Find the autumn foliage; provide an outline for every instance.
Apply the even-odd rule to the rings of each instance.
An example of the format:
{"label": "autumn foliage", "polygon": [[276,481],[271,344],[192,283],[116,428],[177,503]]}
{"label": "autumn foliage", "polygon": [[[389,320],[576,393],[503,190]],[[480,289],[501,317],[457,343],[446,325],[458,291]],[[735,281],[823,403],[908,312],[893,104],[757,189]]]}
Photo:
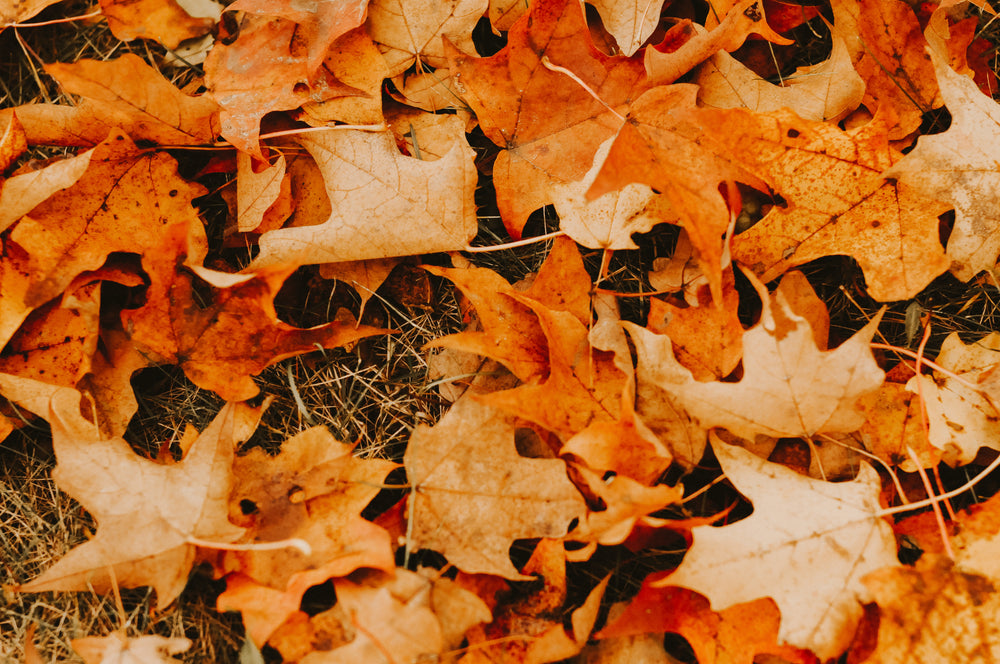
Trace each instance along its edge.
{"label": "autumn foliage", "polygon": [[[883,304],[914,298],[941,276],[991,281],[1000,252],[997,81],[977,27],[995,18],[986,3],[837,0],[815,7],[761,0],[655,3],[561,0],[364,0],[310,3],[246,0],[195,11],[184,2],[100,0],[100,17],[121,41],[144,40],[174,50],[200,40],[206,49],[180,66],[131,54],[43,66],[74,104],[34,103],[0,109],[0,440],[35,416],[51,426],[55,483],[97,520],[95,535],[33,578],[6,579],[11,593],[153,587],[157,612],[177,600],[197,564],[225,582],[216,608],[240,613],[249,641],[287,662],[670,662],[663,634],[682,636],[698,664],[795,663],[993,661],[1000,657],[1000,505],[995,498],[954,513],[932,481],[939,465],[991,464],[1000,448],[1000,336],[948,338],[934,359],[876,342],[882,312],[848,333],[831,333],[830,312],[800,268],[835,255],[853,260],[860,272],[852,292]],[[422,349],[446,407],[435,423],[409,422],[405,454],[379,459],[319,425],[288,436],[274,454],[247,446],[269,403],[254,377],[282,360],[326,349],[352,349],[398,331],[364,323],[367,300],[404,261],[459,299],[464,327]],[[131,380],[142,369],[168,365],[226,402],[207,427],[177,432],[179,453],[142,457],[125,438],[137,406]],[[495,205],[510,241],[532,238],[541,208],[559,217],[545,261],[516,284],[475,260],[483,205]],[[276,298],[302,267],[356,289],[362,308],[299,328],[279,318]],[[88,663],[130,654],[162,663],[187,648],[186,640],[115,635],[78,640],[77,650]],[[640,285],[630,294],[611,288],[611,258],[673,231],[674,251],[638,268]],[[659,561],[614,598],[604,573],[584,584],[566,570],[598,568],[609,552]],[[0,21],[22,32],[52,0],[0,4]],[[798,57],[804,29],[828,48],[792,73],[774,52]],[[306,611],[304,596],[320,586],[337,599],[325,612]],[[180,89],[163,73],[196,65],[198,75]],[[903,542],[925,552],[915,566],[899,562]],[[404,489],[402,502],[370,509],[390,489]],[[624,318],[621,303],[637,296],[648,306]],[[210,199],[225,206],[220,224],[205,212]]]}

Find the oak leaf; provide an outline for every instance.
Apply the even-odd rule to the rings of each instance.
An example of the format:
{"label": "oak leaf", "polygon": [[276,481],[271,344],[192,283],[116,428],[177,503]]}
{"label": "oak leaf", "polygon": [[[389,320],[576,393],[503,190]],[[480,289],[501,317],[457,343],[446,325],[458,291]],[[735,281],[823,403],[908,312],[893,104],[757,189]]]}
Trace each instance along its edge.
{"label": "oak leaf", "polygon": [[918,137],[915,148],[891,167],[884,175],[920,191],[924,196],[949,203],[956,210],[955,224],[946,246],[953,273],[962,280],[970,279],[982,270],[992,269],[1000,253],[1000,233],[996,232],[992,221],[1000,187],[1000,174],[997,170],[996,138],[1000,133],[1000,112],[995,101],[978,90],[974,81],[953,71],[935,52],[931,51],[941,93],[952,116],[951,126],[942,134]]}
{"label": "oak leaf", "polygon": [[694,528],[694,542],[680,566],[662,583],[689,588],[707,596],[716,610],[763,597],[772,597],[781,611],[780,641],[815,652],[822,659],[837,656],[848,646],[862,612],[861,603],[871,599],[861,580],[867,572],[898,565],[895,539],[890,528],[879,515],[879,480],[876,471],[863,462],[856,480],[835,484],[806,478],[780,465],[767,462],[745,450],[715,440],[712,445],[726,478],[754,504],[753,515],[730,526]]}
{"label": "oak leaf", "polygon": [[298,141],[312,156],[322,174],[332,210],[328,219],[317,225],[290,227],[264,233],[259,240],[261,252],[252,264],[253,268],[280,263],[308,264],[338,262],[464,249],[476,234],[477,222],[473,198],[477,180],[473,151],[467,143],[462,123],[455,118],[450,125],[451,144],[449,151],[437,161],[425,161],[400,154],[390,131],[366,132],[354,130],[337,130],[301,137]]}
{"label": "oak leaf", "polygon": [[508,549],[515,539],[538,537],[560,537],[566,534],[570,521],[583,515],[584,503],[578,491],[567,478],[564,462],[556,459],[530,459],[519,456],[514,444],[515,420],[466,396],[458,400],[434,427],[418,426],[411,437],[404,459],[409,480],[414,489],[409,498],[409,517],[413,525],[408,544],[409,549],[429,548],[440,552],[455,566],[467,572],[484,572],[512,579],[527,579],[509,562]]}
{"label": "oak leaf", "polygon": [[[643,68],[638,59],[605,55],[592,46],[581,5],[574,0],[537,3],[510,29],[507,46],[491,58],[474,58],[461,53],[452,54],[450,68],[456,90],[475,113],[486,136],[503,149],[492,166],[500,215],[511,235],[518,238],[530,213],[551,201],[548,185],[577,181],[590,169],[596,149],[617,130],[628,104],[647,89]],[[564,73],[547,68],[544,61],[569,70],[591,90]],[[558,114],[548,111],[555,105],[564,110]]]}
{"label": "oak leaf", "polygon": [[101,440],[93,425],[80,415],[80,395],[66,388],[53,396],[49,416],[57,462],[53,477],[59,488],[80,502],[98,521],[97,536],[78,546],[36,578],[17,587],[18,591],[89,590],[106,593],[116,584],[125,587],[151,585],[157,592],[156,608],[166,607],[181,593],[196,557],[198,542],[230,543],[242,537],[245,531],[228,521],[228,498],[233,479],[231,467],[236,442],[236,405],[226,405],[194,442],[183,460],[168,466],[137,456],[123,438]]}
{"label": "oak leaf", "polygon": [[684,410],[706,427],[721,426],[750,441],[759,433],[774,437],[810,437],[817,433],[851,432],[863,425],[864,416],[856,404],[859,398],[877,389],[883,382],[884,374],[876,363],[869,346],[879,317],[833,351],[821,350],[816,344],[811,327],[803,317],[792,310],[783,293],[779,291],[771,296],[760,290],[763,306],[760,323],[743,334],[743,377],[738,383],[700,382],[675,360],[670,339],[625,322],[636,346],[640,383],[649,382],[669,395],[669,401]]}

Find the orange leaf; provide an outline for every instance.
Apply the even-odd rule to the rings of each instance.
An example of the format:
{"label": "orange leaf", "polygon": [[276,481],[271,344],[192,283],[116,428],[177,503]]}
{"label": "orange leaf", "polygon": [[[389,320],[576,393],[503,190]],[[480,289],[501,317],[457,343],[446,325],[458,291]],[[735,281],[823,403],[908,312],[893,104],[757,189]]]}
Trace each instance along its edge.
{"label": "orange leaf", "polygon": [[228,522],[228,495],[232,481],[231,468],[235,443],[235,405],[227,405],[198,437],[182,461],[166,466],[137,456],[123,439],[100,440],[94,426],[80,415],[80,395],[66,388],[53,396],[50,415],[57,465],[53,473],[56,484],[93,514],[99,524],[97,536],[72,550],[37,578],[16,588],[23,592],[66,590],[108,592],[114,583],[124,587],[153,586],[157,593],[156,608],[162,609],[179,596],[197,555],[193,539],[230,544],[244,534],[244,530]]}
{"label": "orange leaf", "polygon": [[[592,45],[580,4],[572,0],[537,3],[509,30],[507,47],[490,58],[475,58],[456,52],[450,59],[455,88],[473,109],[487,138],[504,148],[492,167],[499,208],[505,225],[513,237],[518,237],[530,213],[552,201],[547,186],[579,180],[589,169],[598,146],[617,131],[629,103],[647,89],[643,68],[638,59],[605,56]],[[542,57],[555,66],[567,68],[601,98],[600,102],[568,75],[544,67]],[[557,114],[550,111],[554,104],[562,110]]]}

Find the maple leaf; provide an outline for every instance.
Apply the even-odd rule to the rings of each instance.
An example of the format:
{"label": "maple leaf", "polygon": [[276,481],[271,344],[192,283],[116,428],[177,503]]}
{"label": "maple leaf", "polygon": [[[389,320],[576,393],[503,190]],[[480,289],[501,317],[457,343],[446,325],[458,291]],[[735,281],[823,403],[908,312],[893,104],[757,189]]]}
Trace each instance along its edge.
{"label": "maple leaf", "polygon": [[751,664],[757,655],[767,653],[776,655],[787,661],[811,664],[817,659],[805,651],[779,644],[778,635],[781,616],[772,599],[765,598],[731,606],[719,612],[712,611],[706,598],[687,589],[661,585],[670,572],[657,572],[645,577],[638,594],[618,616],[596,634],[595,638],[604,639],[653,632],[672,632],[682,635],[692,647],[700,664]]}
{"label": "maple leaf", "polygon": [[583,498],[567,478],[564,462],[556,459],[530,459],[519,456],[514,445],[515,420],[494,409],[465,397],[458,400],[434,427],[418,426],[411,437],[404,458],[410,484],[414,487],[409,499],[409,517],[413,525],[407,542],[410,549],[429,548],[440,552],[455,566],[467,572],[484,572],[512,579],[528,579],[514,568],[509,559],[508,550],[515,539],[537,537],[560,537],[566,534],[570,522],[584,513]]}
{"label": "maple leaf", "polygon": [[153,39],[168,49],[176,50],[182,41],[195,38],[209,33],[221,14],[221,9],[217,9],[213,16],[193,16],[178,0],[100,0],[101,12],[108,22],[108,26],[116,38],[122,41],[131,41],[137,38]]}
{"label": "maple leaf", "polygon": [[876,363],[869,347],[879,317],[833,351],[818,348],[807,320],[792,310],[783,292],[770,295],[758,284],[763,304],[760,323],[743,334],[743,378],[735,383],[697,381],[688,369],[681,366],[674,357],[670,339],[625,322],[636,346],[640,383],[649,382],[669,395],[670,402],[682,408],[706,427],[721,426],[750,441],[759,433],[774,437],[810,437],[819,432],[850,432],[861,426],[865,418],[857,406],[857,399],[882,385],[884,374]]}
{"label": "maple leaf", "polygon": [[885,177],[893,178],[920,191],[927,197],[947,202],[956,209],[955,225],[946,245],[952,272],[962,280],[968,280],[984,269],[992,269],[1000,253],[1000,234],[996,233],[991,221],[997,202],[997,192],[1000,187],[1000,173],[996,168],[995,137],[1000,135],[1000,112],[995,101],[980,92],[972,79],[954,72],[935,51],[930,51],[943,97],[952,116],[952,123],[943,134],[919,137],[914,149],[886,171]]}
{"label": "maple leaf", "polygon": [[549,375],[544,381],[477,397],[481,401],[529,420],[559,435],[562,440],[567,440],[593,423],[618,420],[621,397],[626,386],[626,376],[617,368],[613,353],[593,349],[590,345],[586,326],[570,313],[550,310],[529,298],[512,294],[515,299],[530,307],[535,314],[548,341],[549,355]]}
{"label": "maple leaf", "polygon": [[697,88],[689,83],[655,87],[631,104],[628,118],[617,134],[606,159],[587,193],[588,197],[595,198],[631,183],[643,183],[664,194],[673,206],[699,256],[699,264],[709,280],[714,298],[721,298],[723,244],[721,239],[729,224],[730,213],[718,186],[725,181],[738,181],[762,188],[762,182],[736,161],[728,149],[713,150],[702,130],[685,119],[684,110],[694,108]]}
{"label": "maple leaf", "polygon": [[473,198],[477,180],[473,151],[466,141],[462,123],[454,118],[448,125],[451,142],[449,151],[437,161],[426,161],[402,155],[397,148],[391,132],[334,131],[301,137],[298,141],[312,156],[322,174],[332,210],[328,219],[317,225],[291,227],[263,233],[259,241],[261,252],[251,267],[293,262],[297,264],[337,262],[465,249],[476,234],[477,223]]}
{"label": "maple leaf", "polygon": [[204,193],[204,189],[179,177],[176,162],[165,152],[143,153],[124,135],[115,132],[90,155],[87,171],[69,186],[54,193],[24,216],[3,240],[5,259],[0,265],[0,343],[5,344],[30,311],[62,293],[80,273],[100,267],[110,253],[117,251],[142,254],[160,248],[163,230],[201,223],[190,201]]}
{"label": "maple leaf", "polygon": [[123,664],[170,664],[182,661],[170,656],[185,652],[193,645],[189,639],[182,637],[165,637],[158,635],[147,635],[130,638],[118,632],[114,632],[106,636],[100,637],[93,636],[74,639],[70,643],[86,664],[105,664],[113,662]]}
{"label": "maple leaf", "polygon": [[835,28],[830,58],[816,65],[798,68],[794,74],[784,77],[782,86],[772,84],[724,51],[720,51],[698,68],[694,82],[699,85],[698,100],[703,106],[715,108],[746,108],[755,112],[764,113],[788,108],[804,119],[836,122],[857,108],[864,94],[864,82],[854,69],[844,40]]}
{"label": "maple leaf", "polygon": [[474,54],[476,50],[472,40],[472,29],[487,10],[488,0],[453,0],[430,2],[426,0],[371,0],[367,25],[370,36],[378,45],[386,64],[389,78],[397,76],[416,63],[425,64],[438,68],[446,66],[448,61],[444,40],[466,53]]}
{"label": "maple leaf", "polygon": [[66,91],[82,98],[77,106],[62,106],[51,104],[30,104],[16,109],[29,143],[80,146],[91,146],[105,141],[111,128],[118,127],[134,140],[150,140],[163,145],[183,145],[213,143],[219,130],[218,114],[219,106],[207,96],[189,96],[177,89],[158,71],[133,54],[126,54],[116,59],[108,61],[82,59],[74,63],[57,63],[46,65],[46,72],[53,76]]}
{"label": "maple leaf", "polygon": [[916,569],[898,567],[874,572],[864,577],[864,583],[870,588],[881,614],[877,647],[866,661],[875,664],[892,664],[955,661],[986,664],[1000,658],[1000,597],[993,582],[979,575],[964,572],[944,556],[925,555],[918,561]]}
{"label": "maple leaf", "polygon": [[[726,15],[715,27],[707,31],[688,21],[677,23],[665,35],[662,43],[653,48],[645,49],[644,64],[650,81],[658,85],[673,83],[720,50],[733,51],[739,48],[751,33],[759,33],[772,42],[778,44],[789,44],[793,42],[773,32],[766,23],[760,0],[740,0],[734,3],[720,3],[712,7],[714,12]],[[729,4],[728,10],[722,4]]]}
{"label": "maple leaf", "polygon": [[645,0],[641,2],[634,0],[597,0],[593,5],[599,13],[607,30],[612,34],[623,54],[627,56],[633,55],[644,42],[650,37],[660,21],[660,12],[664,0]]}
{"label": "maple leaf", "polygon": [[[614,134],[629,103],[647,88],[641,63],[635,59],[607,56],[597,50],[590,40],[580,3],[571,0],[537,3],[510,29],[507,46],[491,58],[473,58],[457,52],[450,57],[454,88],[473,109],[486,136],[504,149],[494,162],[493,173],[499,210],[511,236],[518,237],[530,213],[551,201],[547,186],[579,180],[589,169],[598,146]],[[543,61],[569,69],[598,96],[597,100],[573,78],[544,66]],[[564,111],[554,114],[549,111],[553,104]]]}
{"label": "maple leaf", "polygon": [[[383,332],[374,328],[347,325],[336,321],[307,329],[296,328],[278,320],[272,299],[296,266],[264,268],[255,273],[236,275],[214,272],[198,266],[202,256],[203,230],[200,223],[194,227],[176,226],[164,234],[159,254],[147,256],[144,265],[150,278],[146,304],[142,308],[122,311],[122,320],[133,342],[156,360],[178,364],[193,382],[230,400],[243,400],[256,395],[259,391],[250,376],[281,360],[314,350],[316,346],[333,347]],[[193,275],[177,267],[187,264],[199,277],[217,286],[213,299],[208,304],[196,298]]]}
{"label": "maple leaf", "polygon": [[553,185],[550,190],[554,205],[558,214],[560,229],[579,244],[586,247],[613,250],[639,248],[632,240],[632,234],[648,232],[656,223],[680,223],[680,217],[674,210],[665,196],[657,194],[648,186],[637,184],[629,184],[618,190],[606,193],[594,200],[588,200],[586,194],[600,171],[614,138],[609,138],[595,151],[593,167],[577,182]]}
{"label": "maple leaf", "polygon": [[241,611],[248,631],[255,642],[262,646],[278,627],[299,609],[305,591],[334,577],[342,577],[361,567],[390,571],[395,568],[389,533],[359,516],[361,511],[375,497],[385,476],[399,465],[385,460],[355,458],[352,446],[338,442],[325,427],[313,427],[285,441],[277,457],[271,457],[258,448],[235,460],[232,472],[241,479],[230,498],[230,520],[247,527],[255,540],[264,542],[296,538],[309,544],[309,554],[290,548],[274,551],[227,552],[218,566],[228,573],[226,591],[218,598],[219,609]]}
{"label": "maple leaf", "polygon": [[[237,227],[240,232],[246,232],[258,229],[265,220],[265,216],[282,195],[290,196],[289,181],[286,177],[286,164],[284,156],[279,154],[273,164],[266,163],[261,169],[255,169],[252,156],[242,152],[237,155]],[[277,226],[281,223],[285,219],[278,219]]]}
{"label": "maple leaf", "polygon": [[196,557],[196,542],[230,543],[240,538],[246,532],[228,521],[228,496],[232,482],[231,467],[236,442],[235,423],[237,406],[226,405],[193,443],[182,461],[167,466],[137,456],[123,439],[98,439],[94,426],[80,415],[80,394],[65,388],[53,396],[49,415],[57,464],[52,476],[58,486],[90,512],[99,524],[96,536],[75,548],[35,579],[16,588],[20,591],[95,590],[104,594],[116,584],[124,587],[153,586],[157,593],[156,608],[164,608],[181,593]]}
{"label": "maple leaf", "polygon": [[908,391],[919,394],[927,414],[928,428],[926,435],[928,443],[943,451],[945,460],[952,464],[967,464],[975,458],[981,446],[998,448],[997,436],[1000,432],[997,405],[985,394],[969,387],[983,381],[1000,361],[1000,334],[993,333],[967,345],[962,343],[957,332],[953,332],[945,340],[935,361],[940,366],[958,375],[958,379],[946,375],[936,379],[924,376],[915,376],[905,385]]}
{"label": "maple leaf", "polygon": [[[366,94],[338,81],[322,67],[312,66],[313,58],[305,41],[308,30],[300,34],[297,22],[284,18],[248,13],[244,18],[238,38],[230,44],[216,43],[205,62],[205,84],[209,90],[208,97],[215,100],[222,108],[220,115],[221,134],[237,148],[263,159],[259,143],[260,121],[268,112],[293,109],[311,101],[321,101],[337,96]],[[354,2],[319,3],[312,6],[344,11],[359,19],[354,25],[341,25],[346,30],[355,27],[364,16],[358,17]]]}
{"label": "maple leaf", "polygon": [[723,527],[697,526],[692,533],[694,542],[679,567],[662,583],[689,588],[709,597],[715,610],[763,597],[773,597],[781,611],[780,641],[815,652],[822,659],[837,656],[848,646],[869,595],[861,581],[867,572],[898,565],[895,540],[890,527],[879,517],[879,480],[876,471],[863,462],[855,481],[834,484],[806,478],[782,466],[768,462],[740,448],[715,440],[711,443],[725,475],[754,505],[754,514],[739,522]]}
{"label": "maple leaf", "polygon": [[549,372],[548,341],[531,304],[536,304],[554,312],[566,312],[582,324],[590,321],[590,297],[591,279],[584,266],[579,251],[571,240],[557,237],[549,254],[528,288],[520,293],[501,276],[486,268],[446,269],[429,266],[423,268],[429,272],[448,278],[461,290],[475,308],[482,330],[461,332],[437,339],[427,345],[455,349],[496,359],[525,383],[545,376]]}
{"label": "maple leaf", "polygon": [[761,221],[732,240],[732,259],[749,266],[767,283],[790,268],[822,256],[845,254],[855,257],[864,272],[869,294],[879,302],[911,298],[950,265],[938,238],[939,215],[948,208],[928,200],[919,188],[887,181],[882,174],[902,156],[888,144],[884,127],[877,121],[846,133],[834,125],[805,121],[787,110],[764,115],[738,110],[689,109],[685,118],[704,127],[706,141],[719,141],[715,151],[728,153],[756,176],[767,182],[787,203],[786,207],[775,206]]}
{"label": "maple leaf", "polygon": [[833,3],[835,23],[843,12],[850,14],[857,27],[857,36],[863,45],[864,53],[856,64],[856,69],[866,83],[865,105],[874,113],[881,107],[889,107],[897,121],[886,129],[889,139],[903,138],[918,128],[923,114],[942,105],[934,73],[934,69],[923,50],[924,40],[918,20],[910,6],[890,0],[839,0]]}

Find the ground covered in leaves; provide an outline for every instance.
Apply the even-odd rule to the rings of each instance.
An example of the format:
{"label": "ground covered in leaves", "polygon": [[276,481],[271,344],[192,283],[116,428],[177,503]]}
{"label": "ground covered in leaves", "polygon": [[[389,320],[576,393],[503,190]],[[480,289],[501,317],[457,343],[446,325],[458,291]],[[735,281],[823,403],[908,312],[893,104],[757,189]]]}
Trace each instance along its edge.
{"label": "ground covered in leaves", "polygon": [[0,657],[10,661],[159,662],[698,662],[992,662],[1000,658],[1000,483],[1000,334],[1000,218],[1000,108],[996,105],[998,21],[986,3],[844,0],[805,6],[766,0],[711,2],[391,0],[345,2],[101,0],[95,3],[0,1],[0,558],[3,564]]}

